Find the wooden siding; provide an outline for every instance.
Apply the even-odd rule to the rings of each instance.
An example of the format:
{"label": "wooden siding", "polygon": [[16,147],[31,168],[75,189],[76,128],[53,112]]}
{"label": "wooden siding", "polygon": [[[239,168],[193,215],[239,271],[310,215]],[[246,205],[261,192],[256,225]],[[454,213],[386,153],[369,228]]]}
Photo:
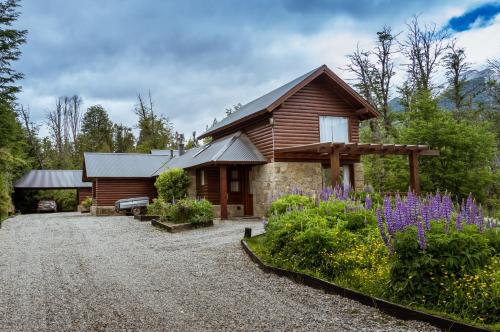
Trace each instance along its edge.
{"label": "wooden siding", "polygon": [[355,115],[355,108],[336,93],[321,79],[316,79],[303,88],[284,102],[282,106],[274,111],[274,141],[275,149],[297,145],[316,143],[320,142],[319,121],[319,116],[340,116],[349,118],[349,140],[355,142],[359,140],[359,116]]}
{"label": "wooden siding", "polygon": [[146,196],[150,198],[150,200],[157,197],[157,192],[154,186],[155,178],[149,178],[145,179],[141,178],[97,178],[95,182],[95,205],[100,206],[113,206],[117,200],[127,198]]}
{"label": "wooden siding", "polygon": [[78,191],[78,204],[80,205],[83,201],[84,200],[88,197],[92,197],[93,188],[79,188]]}
{"label": "wooden siding", "polygon": [[271,160],[273,157],[273,128],[269,122],[269,118],[264,119],[264,120],[254,124],[247,127],[243,130],[252,142],[267,159]]}

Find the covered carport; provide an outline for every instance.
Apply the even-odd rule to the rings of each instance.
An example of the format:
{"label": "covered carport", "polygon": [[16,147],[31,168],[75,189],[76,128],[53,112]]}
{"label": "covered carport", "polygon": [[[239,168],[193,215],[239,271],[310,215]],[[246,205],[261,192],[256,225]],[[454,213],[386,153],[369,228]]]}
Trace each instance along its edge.
{"label": "covered carport", "polygon": [[88,197],[92,197],[92,182],[82,182],[82,170],[32,170],[14,182],[14,189],[17,197],[25,191],[32,190],[49,190],[72,189],[76,190],[76,204],[80,206],[83,200]]}

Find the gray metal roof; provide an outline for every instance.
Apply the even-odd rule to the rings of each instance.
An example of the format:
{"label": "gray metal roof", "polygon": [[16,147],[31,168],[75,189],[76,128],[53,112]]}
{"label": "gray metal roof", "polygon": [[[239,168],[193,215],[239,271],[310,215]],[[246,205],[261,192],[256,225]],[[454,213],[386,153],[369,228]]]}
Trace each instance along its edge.
{"label": "gray metal roof", "polygon": [[129,153],[84,153],[84,165],[87,177],[91,178],[96,177],[151,177],[151,174],[158,169],[170,159],[170,156],[149,154]]}
{"label": "gray metal roof", "polygon": [[92,187],[92,182],[82,182],[82,170],[32,170],[26,174],[14,183],[14,188],[25,189],[47,189],[56,188],[60,189],[69,188],[77,188]]}
{"label": "gray metal roof", "polygon": [[204,136],[216,130],[246,117],[264,110],[290,91],[296,86],[323,66],[321,66],[297,78],[274,90],[244,105],[240,107],[240,109],[215,124],[211,127],[203,134],[200,136]]}
{"label": "gray metal roof", "polygon": [[175,157],[179,155],[179,151],[178,150],[170,149],[164,149],[166,150],[158,149],[152,149],[150,154],[157,155],[171,156],[173,152],[173,156]]}
{"label": "gray metal roof", "polygon": [[158,175],[166,169],[173,168],[188,168],[206,164],[221,163],[244,163],[251,164],[266,163],[267,160],[248,138],[246,135],[240,132],[237,132],[221,138],[203,146],[191,149],[181,156],[172,159],[163,165],[152,174],[154,176]]}

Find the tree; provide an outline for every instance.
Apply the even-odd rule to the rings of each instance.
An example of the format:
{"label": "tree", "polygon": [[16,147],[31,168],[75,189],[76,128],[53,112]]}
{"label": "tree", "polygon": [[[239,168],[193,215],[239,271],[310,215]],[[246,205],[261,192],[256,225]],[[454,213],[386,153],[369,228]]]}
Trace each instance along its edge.
{"label": "tree", "polygon": [[0,98],[7,101],[13,101],[15,98],[15,94],[20,91],[21,88],[14,83],[23,78],[23,74],[12,69],[12,62],[16,61],[20,58],[21,54],[20,46],[26,42],[27,30],[20,30],[11,28],[12,26],[17,20],[20,14],[17,10],[19,6],[19,0],[7,0],[0,3]]}
{"label": "tree", "polygon": [[173,147],[172,125],[168,118],[167,118],[162,115],[155,114],[152,101],[151,94],[148,94],[149,100],[147,105],[144,99],[139,93],[138,98],[138,103],[135,108],[135,114],[139,116],[138,127],[140,131],[137,143],[137,150],[141,152],[149,152],[153,149],[164,149],[169,147]]}
{"label": "tree", "polygon": [[446,70],[446,74],[450,86],[449,90],[445,94],[446,97],[453,101],[455,112],[458,118],[462,115],[461,112],[464,105],[464,102],[468,94],[465,90],[465,83],[466,81],[464,76],[465,72],[469,69],[470,65],[466,60],[465,49],[456,45],[456,40],[453,40],[450,44],[447,52],[444,57],[444,62]]}
{"label": "tree", "polygon": [[44,167],[44,162],[41,149],[40,144],[38,137],[39,126],[32,122],[30,118],[30,113],[29,109],[26,109],[21,105],[18,111],[18,113],[21,118],[26,134],[28,144],[28,148],[30,151],[30,155],[34,156],[37,162],[37,166],[43,169]]}
{"label": "tree", "polygon": [[444,54],[448,48],[449,31],[438,28],[435,23],[421,25],[419,21],[419,16],[415,15],[407,25],[407,37],[400,43],[401,51],[407,58],[408,62],[406,65],[408,75],[413,87],[413,91],[427,90],[431,91],[433,75],[440,64]]}
{"label": "tree", "polygon": [[498,180],[497,176],[492,171],[491,164],[496,151],[495,137],[487,123],[455,120],[449,112],[440,109],[436,99],[432,97],[430,93],[424,91],[414,97],[413,112],[406,112],[401,134],[401,144],[425,144],[440,151],[440,156],[429,158],[424,157],[420,158],[421,189],[424,191],[447,190],[460,199],[471,193],[482,202],[486,202],[490,198],[490,194]]}
{"label": "tree", "polygon": [[359,49],[359,45],[354,53],[348,56],[349,64],[344,68],[355,75],[356,79],[356,86],[360,92],[375,108],[382,116],[382,122],[384,133],[380,133],[376,120],[371,120],[370,125],[373,141],[380,141],[388,135],[391,129],[391,121],[389,104],[391,88],[391,80],[395,73],[393,56],[395,52],[394,45],[396,41],[396,37],[389,26],[384,26],[381,31],[377,32],[377,40],[374,49],[370,51],[363,51]]}
{"label": "tree", "polygon": [[132,132],[132,129],[122,124],[113,124],[113,142],[114,152],[122,153],[127,152],[131,152],[135,150],[135,138]]}
{"label": "tree", "polygon": [[113,148],[113,125],[105,109],[100,105],[96,105],[89,107],[83,117],[80,138],[82,152],[111,152]]}
{"label": "tree", "polygon": [[180,168],[173,168],[167,170],[160,174],[155,182],[155,186],[157,189],[160,198],[168,202],[170,202],[174,200],[183,198],[187,196],[187,190],[190,182],[190,178],[187,172]]}

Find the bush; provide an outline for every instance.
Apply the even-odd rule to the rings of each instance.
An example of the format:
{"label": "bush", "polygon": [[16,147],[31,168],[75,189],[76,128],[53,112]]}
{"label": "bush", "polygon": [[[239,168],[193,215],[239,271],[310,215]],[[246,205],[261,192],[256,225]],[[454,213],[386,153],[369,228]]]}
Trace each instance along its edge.
{"label": "bush", "polygon": [[166,201],[172,201],[180,199],[186,197],[187,193],[187,189],[190,183],[190,179],[187,173],[183,169],[177,168],[167,170],[159,175],[155,183],[155,187],[156,187],[160,198],[164,199]]}
{"label": "bush", "polygon": [[164,221],[169,221],[175,223],[201,223],[211,221],[214,217],[212,204],[205,199],[197,200],[189,198],[185,198],[177,201],[173,204],[168,203],[161,199],[155,199],[152,204],[149,204],[147,210],[148,215],[156,215],[160,216],[160,219]]}
{"label": "bush", "polygon": [[91,207],[93,202],[92,197],[88,197],[83,200],[81,205],[83,205],[81,206],[87,210],[91,208],[89,207]]}
{"label": "bush", "polygon": [[284,213],[288,211],[306,208],[314,206],[314,201],[311,197],[300,195],[294,194],[290,194],[282,197],[273,202],[268,212],[269,215],[279,215]]}

